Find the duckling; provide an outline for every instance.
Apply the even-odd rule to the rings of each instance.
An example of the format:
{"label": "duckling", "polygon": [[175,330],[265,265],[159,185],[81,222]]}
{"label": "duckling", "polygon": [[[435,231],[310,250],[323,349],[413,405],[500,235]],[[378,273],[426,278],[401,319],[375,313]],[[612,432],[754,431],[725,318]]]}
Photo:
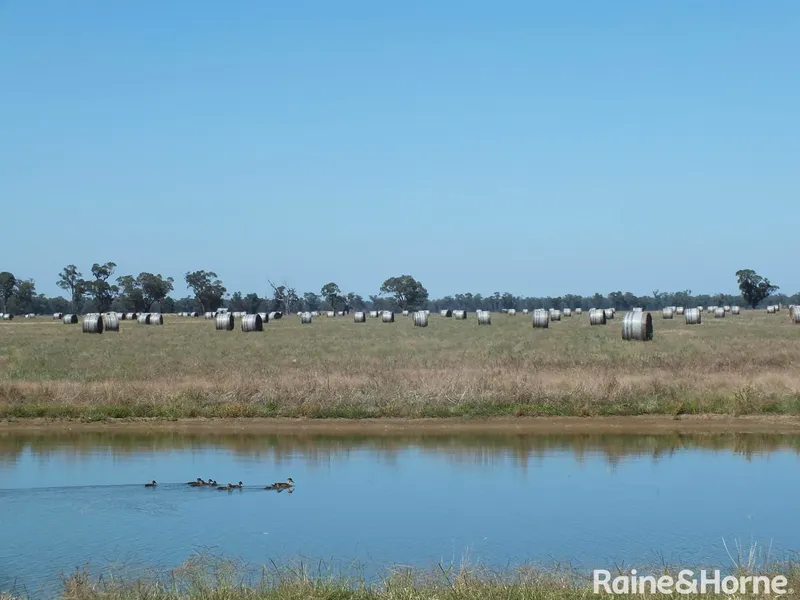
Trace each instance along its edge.
{"label": "duckling", "polygon": [[243,482],[239,480],[238,484],[229,484],[231,488],[235,488],[240,489],[243,487]]}
{"label": "duckling", "polygon": [[268,486],[264,489],[275,490],[279,491],[293,487],[294,485],[293,478],[289,477],[286,482],[278,482],[274,483],[270,486]]}
{"label": "duckling", "polygon": [[206,482],[202,480],[203,479],[198,477],[196,481],[188,482],[188,485],[197,487],[206,485]]}
{"label": "duckling", "polygon": [[147,483],[146,482],[145,487],[156,487],[157,484],[155,480],[153,480],[149,483]]}

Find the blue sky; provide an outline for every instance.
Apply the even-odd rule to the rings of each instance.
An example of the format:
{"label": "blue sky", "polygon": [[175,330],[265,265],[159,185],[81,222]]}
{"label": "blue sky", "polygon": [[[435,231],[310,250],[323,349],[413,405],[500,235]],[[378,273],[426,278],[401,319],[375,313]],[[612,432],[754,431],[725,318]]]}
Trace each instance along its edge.
{"label": "blue sky", "polygon": [[1,268],[36,280],[39,292],[57,293],[56,274],[70,262],[88,273],[93,262],[116,261],[119,274],[148,271],[176,277],[176,296],[184,296],[183,273],[198,269],[215,270],[230,290],[268,292],[267,278],[286,281],[300,291],[316,291],[329,280],[367,297],[389,276],[411,273],[435,296],[467,291],[546,295],[665,291],[735,292],[735,270],[753,267],[789,293],[796,292],[800,175],[800,3],[788,1],[554,2],[408,1],[278,2],[0,0],[0,194],[5,219]]}

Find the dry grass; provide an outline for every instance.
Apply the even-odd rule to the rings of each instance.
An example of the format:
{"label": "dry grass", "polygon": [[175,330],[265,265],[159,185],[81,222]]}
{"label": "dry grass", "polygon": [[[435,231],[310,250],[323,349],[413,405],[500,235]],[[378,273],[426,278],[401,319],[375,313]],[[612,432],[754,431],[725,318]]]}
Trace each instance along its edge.
{"label": "dry grass", "polygon": [[491,327],[478,327],[473,313],[463,322],[432,315],[428,328],[414,328],[409,318],[398,317],[396,323],[386,324],[374,319],[355,325],[351,318],[316,318],[311,325],[301,325],[295,316],[266,324],[264,333],[243,334],[238,327],[232,332],[215,331],[213,322],[167,315],[163,328],[122,321],[120,333],[82,334],[79,326],[68,326],[43,318],[0,323],[0,418],[69,417],[88,419],[151,417],[166,419],[201,417],[306,417],[310,418],[548,416],[593,416],[659,414],[800,414],[800,326],[791,325],[786,312],[768,316],[765,311],[743,311],[742,316],[705,320],[701,326],[687,326],[681,317],[666,321],[654,312],[655,341],[644,343],[621,340],[621,313],[606,326],[589,326],[587,314],[564,319],[545,330],[533,330],[529,316],[495,314]]}

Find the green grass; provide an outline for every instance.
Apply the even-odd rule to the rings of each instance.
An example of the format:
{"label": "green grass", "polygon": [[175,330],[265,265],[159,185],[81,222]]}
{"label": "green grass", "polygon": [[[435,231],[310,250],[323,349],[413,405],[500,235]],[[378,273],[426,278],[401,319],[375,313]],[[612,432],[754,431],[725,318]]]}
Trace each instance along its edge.
{"label": "green grass", "polygon": [[301,325],[295,315],[267,324],[263,333],[232,331],[216,331],[212,321],[166,315],[164,327],[122,322],[120,333],[82,334],[79,325],[68,326],[43,318],[0,323],[0,418],[155,419],[257,417],[353,418],[380,417],[601,416],[703,414],[746,415],[800,415],[800,326],[790,324],[787,312],[743,311],[743,315],[705,320],[701,326],[686,326],[682,318],[666,320],[654,311],[655,339],[651,342],[626,342],[621,339],[621,313],[606,326],[589,326],[587,314],[556,321],[546,330],[533,330],[529,316],[493,314],[492,326],[477,326],[474,313],[464,322],[432,315],[428,328],[414,328],[409,318],[400,317],[390,325],[371,318],[364,324],[353,324],[352,317],[318,318],[310,325]]}
{"label": "green grass", "polygon": [[[65,580],[61,597],[65,600],[205,600],[210,599],[229,600],[270,599],[281,600],[495,600],[582,600],[601,597],[593,593],[590,576],[570,569],[521,567],[496,572],[486,569],[439,567],[424,572],[407,568],[389,570],[382,579],[374,581],[332,573],[319,566],[312,568],[301,563],[297,566],[279,568],[274,565],[264,569],[259,575],[244,577],[238,564],[231,561],[209,561],[192,559],[174,571],[131,579],[106,575],[100,580],[92,580],[85,571],[79,571]],[[776,564],[766,568],[757,568],[745,563],[729,570],[734,575],[784,575],[788,581],[787,588],[800,590],[800,570],[793,564]],[[650,570],[640,570],[640,574],[659,576],[666,574],[675,575],[678,570],[660,566]],[[725,597],[711,593],[703,597]],[[652,598],[671,597],[660,595],[647,595]],[[781,597],[796,598],[795,593]]]}

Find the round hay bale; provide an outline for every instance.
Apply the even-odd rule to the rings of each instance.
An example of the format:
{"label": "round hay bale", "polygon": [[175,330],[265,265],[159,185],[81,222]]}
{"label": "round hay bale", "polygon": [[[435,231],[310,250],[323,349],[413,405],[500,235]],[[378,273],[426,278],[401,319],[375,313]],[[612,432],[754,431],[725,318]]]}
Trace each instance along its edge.
{"label": "round hay bale", "polygon": [[96,314],[86,315],[83,320],[82,325],[82,333],[89,333],[102,334],[104,327],[103,317]]}
{"label": "round hay bale", "polygon": [[512,308],[513,309],[508,309],[507,314],[510,316],[515,316],[516,312],[516,310]]}
{"label": "round hay bale", "polygon": [[558,310],[551,310],[549,314],[551,322],[552,321],[561,321],[562,315],[562,311]]}
{"label": "round hay bale", "polygon": [[529,313],[529,309],[526,308],[522,310],[522,312],[525,316],[526,315]]}
{"label": "round hay bale", "polygon": [[163,315],[160,313],[150,313],[150,319],[148,324],[153,325],[163,325]]}
{"label": "round hay bale", "polygon": [[369,311],[369,314],[370,318],[378,318],[379,316],[379,311],[375,310],[371,310],[373,311]]}
{"label": "round hay bale", "polygon": [[607,308],[609,309],[603,309],[604,311],[604,315],[606,320],[611,320],[615,318],[615,309],[611,308]]}
{"label": "round hay bale", "polygon": [[114,313],[109,313],[103,316],[103,327],[105,331],[110,332],[119,332],[120,325],[118,316]]}
{"label": "round hay bale", "polygon": [[453,313],[453,318],[456,320],[466,320],[467,316],[467,311],[463,310],[454,310]]}
{"label": "round hay bale", "polygon": [[630,341],[649,341],[653,339],[653,326],[651,314],[643,311],[627,312],[623,317],[622,324],[622,339]]}
{"label": "round hay bale", "polygon": [[337,316],[341,317],[345,315],[345,312],[343,311],[338,311],[337,314]]}
{"label": "round hay bale", "polygon": [[413,313],[413,322],[414,326],[424,327],[428,327],[428,312],[424,311],[418,311]]}
{"label": "round hay bale", "polygon": [[740,307],[736,305],[732,306],[731,307],[731,314],[734,315],[740,315]]}
{"label": "round hay bale", "polygon": [[241,328],[242,332],[263,332],[263,320],[260,314],[249,314],[242,317],[241,324]]}
{"label": "round hay bale", "polygon": [[697,309],[700,313],[704,312],[704,307],[702,306],[698,306]]}
{"label": "round hay bale", "polygon": [[719,307],[719,306],[715,308],[714,313],[714,318],[724,318],[726,314],[724,307]]}
{"label": "round hay bale", "polygon": [[582,315],[582,308],[579,307],[574,310],[575,315],[578,316]]}
{"label": "round hay bale", "polygon": [[605,311],[601,309],[593,309],[589,311],[589,319],[590,325],[605,325],[607,321]]}
{"label": "round hay bale", "polygon": [[795,324],[800,324],[800,306],[793,305],[790,309],[789,312],[791,322]]}
{"label": "round hay bale", "polygon": [[534,328],[549,328],[550,314],[547,310],[541,309],[534,309],[532,319],[532,324]]}
{"label": "round hay bale", "polygon": [[775,314],[776,312],[776,307],[771,305],[772,306],[768,306],[767,309],[766,308],[768,314]]}
{"label": "round hay bale", "polygon": [[312,318],[315,318],[319,316],[319,311],[310,311]]}
{"label": "round hay bale", "polygon": [[366,321],[366,314],[365,312],[357,311],[358,312],[354,312],[354,323],[365,323]]}
{"label": "round hay bale", "polygon": [[644,310],[640,307],[634,307],[633,309],[632,307],[632,312],[641,312]]}
{"label": "round hay bale", "polygon": [[137,319],[137,323],[139,324],[146,325],[150,323],[150,314],[148,313],[142,313],[138,315]]}
{"label": "round hay bale", "polygon": [[233,314],[229,313],[218,313],[215,318],[215,330],[223,330],[230,331],[234,329],[234,318]]}
{"label": "round hay bale", "polygon": [[8,321],[13,320],[14,316],[15,315],[8,313],[6,313],[2,315],[3,320],[7,320]]}
{"label": "round hay bale", "polygon": [[61,320],[63,317],[63,313],[55,312],[57,313],[53,313],[53,320]]}
{"label": "round hay bale", "polygon": [[700,324],[702,323],[702,312],[699,307],[697,308],[692,308],[686,309],[684,314],[685,320],[685,324],[689,325]]}
{"label": "round hay bale", "polygon": [[731,312],[732,308],[730,305],[724,305],[723,308],[725,312]]}
{"label": "round hay bale", "polygon": [[680,316],[684,315],[685,309],[683,306],[680,306],[675,308],[675,315],[676,313],[679,317]]}
{"label": "round hay bale", "polygon": [[280,311],[273,311],[268,313],[268,321],[272,321],[280,319],[283,317],[283,313]]}
{"label": "round hay bale", "polygon": [[335,317],[335,314],[337,314],[333,311],[327,311],[326,314],[327,317]]}
{"label": "round hay bale", "polygon": [[674,314],[672,307],[666,307],[662,309],[662,317],[665,319],[672,319]]}
{"label": "round hay bale", "polygon": [[211,320],[215,318],[215,313],[211,311],[206,311],[204,314],[204,319],[209,320]]}
{"label": "round hay bale", "polygon": [[448,317],[446,318],[452,317],[452,310],[447,309],[445,310],[441,310],[440,312],[440,316],[443,317]]}
{"label": "round hay bale", "polygon": [[261,313],[256,313],[261,317],[262,323],[262,327],[269,322],[269,313],[263,312],[259,312]]}
{"label": "round hay bale", "polygon": [[572,309],[570,308],[564,308],[562,312],[564,317],[571,317],[572,315]]}
{"label": "round hay bale", "polygon": [[304,312],[302,313],[301,314],[301,324],[308,324],[312,323],[313,313],[311,312]]}
{"label": "round hay bale", "polygon": [[409,311],[407,310],[403,310],[402,312],[402,316],[409,316]]}
{"label": "round hay bale", "polygon": [[383,311],[382,316],[382,322],[387,323],[393,323],[395,320],[394,313],[391,311]]}
{"label": "round hay bale", "polygon": [[62,318],[63,325],[64,324],[77,324],[78,322],[78,316],[75,314],[65,314]]}
{"label": "round hay bale", "polygon": [[484,311],[482,310],[477,312],[477,319],[478,325],[491,325],[491,313],[488,311]]}

